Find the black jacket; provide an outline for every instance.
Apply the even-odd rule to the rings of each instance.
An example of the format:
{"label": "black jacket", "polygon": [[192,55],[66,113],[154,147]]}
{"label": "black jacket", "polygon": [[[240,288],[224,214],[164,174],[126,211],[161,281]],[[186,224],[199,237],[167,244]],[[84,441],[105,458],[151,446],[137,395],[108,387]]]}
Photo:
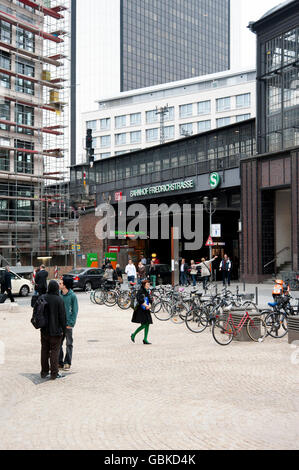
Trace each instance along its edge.
{"label": "black jacket", "polygon": [[59,295],[59,289],[58,285],[56,281],[51,281],[49,284],[48,293],[44,297],[48,303],[47,307],[48,323],[48,327],[41,329],[42,333],[51,336],[62,336],[64,333],[67,325],[66,318],[66,313],[63,299]]}
{"label": "black jacket", "polygon": [[35,280],[35,284],[37,292],[40,294],[46,293],[47,289],[47,282],[48,272],[45,270],[40,270],[36,275]]}
{"label": "black jacket", "polygon": [[11,273],[7,271],[5,271],[3,278],[2,288],[6,290],[7,289],[12,289],[11,281],[11,277],[12,277]]}
{"label": "black jacket", "polygon": [[151,276],[155,276],[156,274],[156,277],[159,273],[159,267],[158,269],[157,265],[150,265],[148,272],[148,275]]}

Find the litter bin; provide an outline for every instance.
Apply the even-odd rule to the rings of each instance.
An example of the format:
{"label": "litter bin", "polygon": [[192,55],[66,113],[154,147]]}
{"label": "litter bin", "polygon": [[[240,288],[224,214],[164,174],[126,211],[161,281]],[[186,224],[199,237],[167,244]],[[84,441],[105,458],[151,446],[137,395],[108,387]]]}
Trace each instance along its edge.
{"label": "litter bin", "polygon": [[[231,308],[225,308],[223,313],[227,317],[230,312],[235,326],[237,328],[241,320],[244,315],[244,313],[248,312],[250,316],[257,316],[257,313],[255,309],[249,308],[244,309],[244,308],[233,307]],[[242,328],[242,329],[238,335],[232,339],[234,340],[242,342],[252,342],[252,340],[249,336],[247,332],[247,327],[248,319],[247,319]]]}
{"label": "litter bin", "polygon": [[299,341],[299,317],[298,315],[296,316],[288,316],[287,320],[288,328],[288,343],[291,344],[295,341]]}

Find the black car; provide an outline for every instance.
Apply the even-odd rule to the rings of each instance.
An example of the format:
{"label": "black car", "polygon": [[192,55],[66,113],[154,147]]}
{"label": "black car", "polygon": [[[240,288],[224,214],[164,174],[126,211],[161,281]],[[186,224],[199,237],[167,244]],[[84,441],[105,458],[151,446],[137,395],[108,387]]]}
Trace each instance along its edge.
{"label": "black car", "polygon": [[[157,284],[171,284],[172,280],[172,273],[171,268],[169,265],[165,264],[156,264],[157,274]],[[148,276],[150,265],[146,265],[146,272]]]}
{"label": "black car", "polygon": [[72,278],[74,283],[73,285],[74,289],[77,288],[88,291],[100,287],[103,281],[104,270],[100,268],[79,268],[74,270],[64,275]]}

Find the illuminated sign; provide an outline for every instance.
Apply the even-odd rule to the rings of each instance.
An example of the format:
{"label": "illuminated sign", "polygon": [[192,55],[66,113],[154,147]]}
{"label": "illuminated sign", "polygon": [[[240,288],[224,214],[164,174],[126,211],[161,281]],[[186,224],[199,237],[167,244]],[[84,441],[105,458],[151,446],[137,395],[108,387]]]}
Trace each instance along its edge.
{"label": "illuminated sign", "polygon": [[137,197],[151,195],[170,192],[183,190],[187,189],[191,189],[195,187],[195,183],[193,179],[190,180],[180,181],[179,182],[163,184],[160,185],[141,188],[135,189],[130,191],[130,198]]}

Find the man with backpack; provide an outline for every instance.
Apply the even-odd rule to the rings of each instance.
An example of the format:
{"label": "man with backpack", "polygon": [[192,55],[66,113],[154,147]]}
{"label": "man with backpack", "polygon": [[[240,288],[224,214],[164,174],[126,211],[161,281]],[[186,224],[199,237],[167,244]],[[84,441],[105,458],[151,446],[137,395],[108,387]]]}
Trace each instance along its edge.
{"label": "man with backpack", "polygon": [[54,380],[62,377],[59,373],[59,355],[61,343],[66,327],[66,315],[64,303],[59,294],[59,287],[57,281],[50,281],[47,293],[39,298],[35,305],[34,309],[32,322],[37,329],[42,325],[41,330],[41,378],[47,378],[49,374],[49,369],[51,372],[51,379]]}
{"label": "man with backpack", "polygon": [[[72,363],[73,345],[73,329],[75,326],[78,313],[78,304],[77,297],[72,289],[73,285],[73,279],[65,276],[60,280],[59,286],[61,291],[61,297],[64,303],[66,314],[66,327],[64,336],[61,343],[59,358],[59,366],[61,369],[68,370],[70,369]],[[64,358],[63,346],[63,342],[66,338],[66,354]]]}

